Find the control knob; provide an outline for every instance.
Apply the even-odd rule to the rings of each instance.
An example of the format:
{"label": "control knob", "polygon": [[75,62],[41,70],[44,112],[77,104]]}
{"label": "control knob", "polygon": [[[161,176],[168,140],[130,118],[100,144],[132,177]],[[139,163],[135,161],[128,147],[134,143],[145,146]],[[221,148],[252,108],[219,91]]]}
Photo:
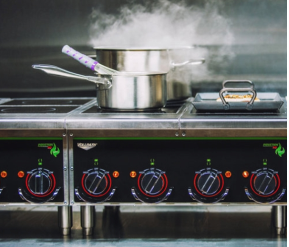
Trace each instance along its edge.
{"label": "control knob", "polygon": [[157,169],[151,168],[153,169],[148,169],[141,172],[138,181],[138,186],[141,192],[147,196],[151,197],[155,197],[159,196],[166,190],[168,183],[167,178],[164,171]]}
{"label": "control knob", "polygon": [[207,168],[209,169],[204,169],[198,172],[196,172],[196,175],[194,181],[194,186],[197,192],[202,195],[206,197],[210,197],[215,196],[221,191],[224,184],[223,177],[221,173],[221,171],[216,171],[218,170]]}
{"label": "control knob", "polygon": [[29,192],[33,195],[37,197],[43,197],[48,195],[54,190],[55,186],[55,178],[52,171],[50,171],[46,169],[39,168],[33,170],[29,172],[27,172],[26,182],[26,186]]}
{"label": "control knob", "polygon": [[258,170],[252,174],[251,181],[251,187],[255,194],[265,197],[273,195],[278,189],[278,188],[280,184],[278,173],[270,169],[264,169],[262,170]]}
{"label": "control knob", "polygon": [[102,169],[95,168],[84,172],[82,179],[82,186],[85,192],[91,196],[96,197],[102,196],[106,194],[109,190],[111,186],[111,179],[108,171],[106,171]]}
{"label": "control knob", "polygon": [[[250,191],[247,187],[243,188],[245,189],[245,193],[249,199],[257,203],[269,203],[271,204],[281,199],[284,195],[286,191],[286,189],[284,188],[280,189],[280,178],[277,171],[275,171],[271,169],[263,168],[264,169],[259,169],[253,172],[252,171],[252,175],[250,179],[250,186],[251,190]],[[255,193],[251,193],[252,190]]]}

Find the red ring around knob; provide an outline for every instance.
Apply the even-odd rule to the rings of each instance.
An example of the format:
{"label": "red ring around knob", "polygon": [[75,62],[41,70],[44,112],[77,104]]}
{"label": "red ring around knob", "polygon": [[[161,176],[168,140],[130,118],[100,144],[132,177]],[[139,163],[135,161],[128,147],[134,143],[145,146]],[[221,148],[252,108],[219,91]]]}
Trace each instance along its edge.
{"label": "red ring around knob", "polygon": [[25,185],[26,183],[26,187],[30,193],[34,196],[39,197],[45,197],[51,194],[54,190],[56,186],[56,181],[55,177],[52,172],[50,175],[49,173],[49,178],[51,182],[51,186],[50,187],[46,193],[41,195],[33,193],[30,189],[28,185],[28,181],[31,174],[28,174],[26,178]]}
{"label": "red ring around knob", "polygon": [[206,195],[204,194],[200,191],[199,190],[197,187],[196,183],[197,177],[201,174],[196,174],[194,178],[194,186],[196,191],[201,195],[205,197],[213,197],[218,195],[222,190],[224,186],[224,180],[222,174],[217,175],[218,180],[220,175],[221,179],[221,186],[220,188],[215,194],[211,195]]}
{"label": "red ring around knob", "polygon": [[[272,196],[279,190],[280,186],[280,178],[278,174],[275,174],[274,177],[275,181],[276,181],[277,185],[277,189],[273,190],[275,191],[268,195],[262,195],[257,192],[254,188],[253,183],[253,179],[256,175],[257,174],[252,174],[250,180],[250,186],[253,192],[257,195],[261,197],[270,197]],[[276,176],[277,178],[277,182],[276,180]]]}
{"label": "red ring around knob", "polygon": [[149,197],[158,197],[162,195],[166,190],[168,186],[168,180],[166,174],[162,174],[161,179],[162,179],[164,184],[162,188],[160,193],[156,195],[150,195],[144,192],[141,187],[140,183],[140,179],[143,174],[140,174],[138,178],[138,182],[137,180],[139,190],[145,195]]}

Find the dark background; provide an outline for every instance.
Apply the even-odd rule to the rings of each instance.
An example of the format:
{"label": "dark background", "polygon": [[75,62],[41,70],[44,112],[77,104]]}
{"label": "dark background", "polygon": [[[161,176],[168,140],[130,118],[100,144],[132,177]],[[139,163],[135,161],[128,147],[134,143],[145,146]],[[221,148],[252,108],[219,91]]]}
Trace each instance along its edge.
{"label": "dark background", "polygon": [[[95,96],[95,88],[92,83],[53,77],[48,76],[31,68],[31,64],[52,64],[75,72],[92,75],[89,70],[61,53],[62,46],[68,44],[87,54],[93,54],[94,52],[89,43],[89,26],[91,22],[90,16],[93,9],[98,9],[107,14],[117,14],[121,6],[137,4],[146,5],[148,9],[153,6],[154,1],[130,0],[60,0],[43,1],[27,0],[1,0],[0,6],[0,97],[38,97],[46,96],[50,97],[67,96]],[[229,0],[221,2],[223,6],[219,8],[220,14],[229,20],[235,39],[230,49],[234,52],[234,57],[229,60],[221,66],[214,57],[214,51],[220,44],[212,44],[206,47],[209,51],[206,58],[211,73],[191,83],[193,92],[200,91],[216,91],[223,79],[250,79],[258,85],[259,91],[277,90],[282,96],[287,95],[287,6],[286,0]],[[208,1],[187,1],[186,4],[201,7]]]}

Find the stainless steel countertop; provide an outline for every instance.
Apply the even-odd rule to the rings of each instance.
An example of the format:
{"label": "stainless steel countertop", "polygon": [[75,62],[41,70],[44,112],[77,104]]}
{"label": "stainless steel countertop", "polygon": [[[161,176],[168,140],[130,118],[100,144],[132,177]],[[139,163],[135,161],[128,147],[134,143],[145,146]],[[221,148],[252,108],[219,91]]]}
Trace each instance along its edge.
{"label": "stainless steel countertop", "polygon": [[[159,112],[124,113],[104,112],[95,112],[90,110],[97,105],[95,98],[81,98],[87,103],[76,105],[71,105],[75,108],[66,112],[56,113],[0,113],[0,132],[11,130],[39,130],[49,130],[68,131],[73,132],[79,135],[84,135],[89,132],[91,135],[106,136],[147,136],[156,137],[160,136],[167,137],[186,137],[229,136],[233,137],[238,136],[287,136],[287,98],[284,98],[284,104],[278,112],[260,113],[249,112],[227,113],[222,112],[218,113],[203,113],[197,112],[192,103],[193,98],[188,99],[181,107],[174,109],[163,109]],[[20,99],[0,99],[0,110],[4,107],[16,107],[12,104],[6,104],[11,101]],[[48,106],[63,107],[65,105],[42,105],[42,107]],[[67,100],[74,100],[79,98],[60,98]],[[18,106],[20,107],[35,107],[29,106]],[[168,111],[166,114],[162,111]]]}

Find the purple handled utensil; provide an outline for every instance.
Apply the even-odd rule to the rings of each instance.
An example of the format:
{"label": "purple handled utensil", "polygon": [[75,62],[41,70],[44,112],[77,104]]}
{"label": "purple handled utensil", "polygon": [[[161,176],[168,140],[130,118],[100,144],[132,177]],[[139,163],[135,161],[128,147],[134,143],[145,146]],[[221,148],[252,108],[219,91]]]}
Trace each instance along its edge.
{"label": "purple handled utensil", "polygon": [[66,45],[62,48],[62,52],[73,58],[79,62],[92,70],[102,74],[114,75],[120,73],[117,71],[112,69],[98,63],[98,62],[91,58],[75,50],[69,46],[67,45]]}

